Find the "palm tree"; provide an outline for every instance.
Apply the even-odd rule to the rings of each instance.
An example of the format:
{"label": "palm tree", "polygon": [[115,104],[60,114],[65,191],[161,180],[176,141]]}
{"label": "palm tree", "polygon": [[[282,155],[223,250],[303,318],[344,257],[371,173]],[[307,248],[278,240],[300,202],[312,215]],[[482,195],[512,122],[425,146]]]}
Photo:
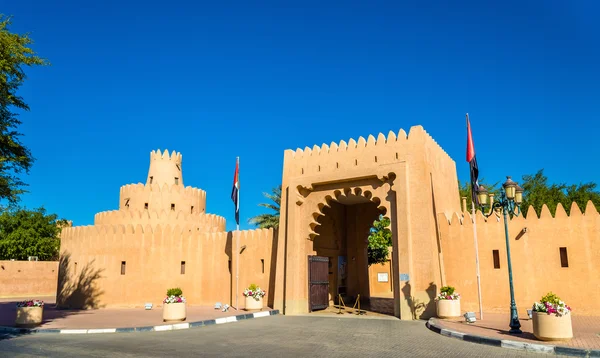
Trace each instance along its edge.
{"label": "palm tree", "polygon": [[276,204],[266,203],[257,204],[259,205],[273,210],[275,213],[262,214],[249,219],[249,223],[257,225],[260,228],[278,228],[279,222],[280,213],[281,193],[282,189],[281,184],[280,186],[272,189],[272,194],[266,193],[262,193],[265,197],[273,201]]}

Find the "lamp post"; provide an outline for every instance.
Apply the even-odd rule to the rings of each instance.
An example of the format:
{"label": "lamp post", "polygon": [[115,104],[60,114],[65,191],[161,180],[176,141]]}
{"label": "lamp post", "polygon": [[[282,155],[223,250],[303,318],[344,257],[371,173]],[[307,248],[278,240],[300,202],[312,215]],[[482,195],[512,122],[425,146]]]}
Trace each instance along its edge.
{"label": "lamp post", "polygon": [[[519,321],[517,309],[514,296],[510,242],[508,228],[508,214],[517,216],[520,215],[520,206],[523,196],[523,189],[508,176],[506,181],[502,186],[500,197],[500,201],[494,201],[494,195],[488,193],[484,186],[480,186],[477,195],[480,206],[485,217],[490,217],[495,211],[499,214],[503,212],[507,254],[509,281],[511,301],[510,306],[511,312],[510,329],[509,333],[514,334],[521,334],[521,325]],[[489,212],[485,213],[485,206],[489,206]]]}

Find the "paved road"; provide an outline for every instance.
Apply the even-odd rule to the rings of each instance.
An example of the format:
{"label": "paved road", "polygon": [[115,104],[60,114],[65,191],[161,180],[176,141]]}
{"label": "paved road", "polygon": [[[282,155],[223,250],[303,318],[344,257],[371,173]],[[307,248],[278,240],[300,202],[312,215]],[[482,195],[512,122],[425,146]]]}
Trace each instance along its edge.
{"label": "paved road", "polygon": [[153,357],[175,356],[244,357],[359,357],[502,357],[541,356],[538,354],[474,344],[442,336],[428,330],[422,322],[404,322],[392,320],[347,319],[314,317],[271,316],[270,317],[178,331],[78,335],[42,334],[14,337],[6,337],[0,341],[0,357],[30,357],[34,356],[55,357],[130,357],[134,356]]}

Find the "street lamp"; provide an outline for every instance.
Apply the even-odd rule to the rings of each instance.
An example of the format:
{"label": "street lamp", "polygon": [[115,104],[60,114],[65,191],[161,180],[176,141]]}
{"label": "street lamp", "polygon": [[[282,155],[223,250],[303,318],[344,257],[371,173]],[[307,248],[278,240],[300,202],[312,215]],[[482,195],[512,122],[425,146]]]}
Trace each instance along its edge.
{"label": "street lamp", "polygon": [[[510,290],[511,302],[510,306],[511,312],[510,330],[509,333],[516,334],[521,334],[521,325],[518,318],[518,314],[514,296],[510,243],[508,231],[508,214],[517,216],[520,215],[520,207],[523,197],[523,189],[508,176],[506,181],[502,186],[499,201],[494,201],[494,194],[489,194],[487,189],[480,185],[477,194],[478,200],[484,216],[488,217],[492,215],[494,211],[497,213],[503,212],[505,232]],[[485,207],[489,206],[489,211],[485,214]]]}

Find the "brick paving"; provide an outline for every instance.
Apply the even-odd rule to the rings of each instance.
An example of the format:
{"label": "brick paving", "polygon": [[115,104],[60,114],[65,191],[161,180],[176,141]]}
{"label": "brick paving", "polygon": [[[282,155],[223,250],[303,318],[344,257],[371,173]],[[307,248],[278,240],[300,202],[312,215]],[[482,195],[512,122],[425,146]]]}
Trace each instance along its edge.
{"label": "brick paving", "polygon": [[510,318],[508,314],[484,313],[484,321],[478,320],[472,324],[464,323],[464,318],[456,319],[437,319],[441,327],[464,333],[494,338],[519,341],[537,344],[544,344],[586,349],[600,349],[600,317],[590,316],[577,316],[576,314],[572,316],[573,339],[566,341],[543,341],[537,340],[533,334],[532,322],[527,316],[523,317],[519,317],[523,334],[519,335],[508,334]]}
{"label": "brick paving", "polygon": [[[51,297],[38,297],[45,301],[44,312],[44,319],[43,324],[35,328],[48,329],[92,329],[137,327],[161,325],[175,322],[162,322],[162,307],[153,307],[151,311],[143,308],[119,308],[88,310],[61,310],[54,308],[55,299]],[[258,311],[237,311],[231,308],[226,313],[212,307],[200,306],[186,306],[187,318],[185,322],[193,322],[231,316],[244,313],[250,313]],[[16,314],[16,304],[20,299],[0,299],[0,326],[14,326]],[[264,310],[270,310],[266,306]]]}
{"label": "brick paving", "polygon": [[0,356],[15,357],[41,356],[46,357],[166,357],[170,356],[185,357],[259,357],[263,358],[302,357],[359,357],[363,358],[400,357],[540,357],[539,353],[534,353],[470,343],[442,336],[427,329],[423,321],[378,320],[374,319],[342,319],[308,316],[299,317],[287,316],[271,316],[232,323],[178,331],[156,332],[142,332],[111,334],[68,335],[39,334],[0,339]]}

